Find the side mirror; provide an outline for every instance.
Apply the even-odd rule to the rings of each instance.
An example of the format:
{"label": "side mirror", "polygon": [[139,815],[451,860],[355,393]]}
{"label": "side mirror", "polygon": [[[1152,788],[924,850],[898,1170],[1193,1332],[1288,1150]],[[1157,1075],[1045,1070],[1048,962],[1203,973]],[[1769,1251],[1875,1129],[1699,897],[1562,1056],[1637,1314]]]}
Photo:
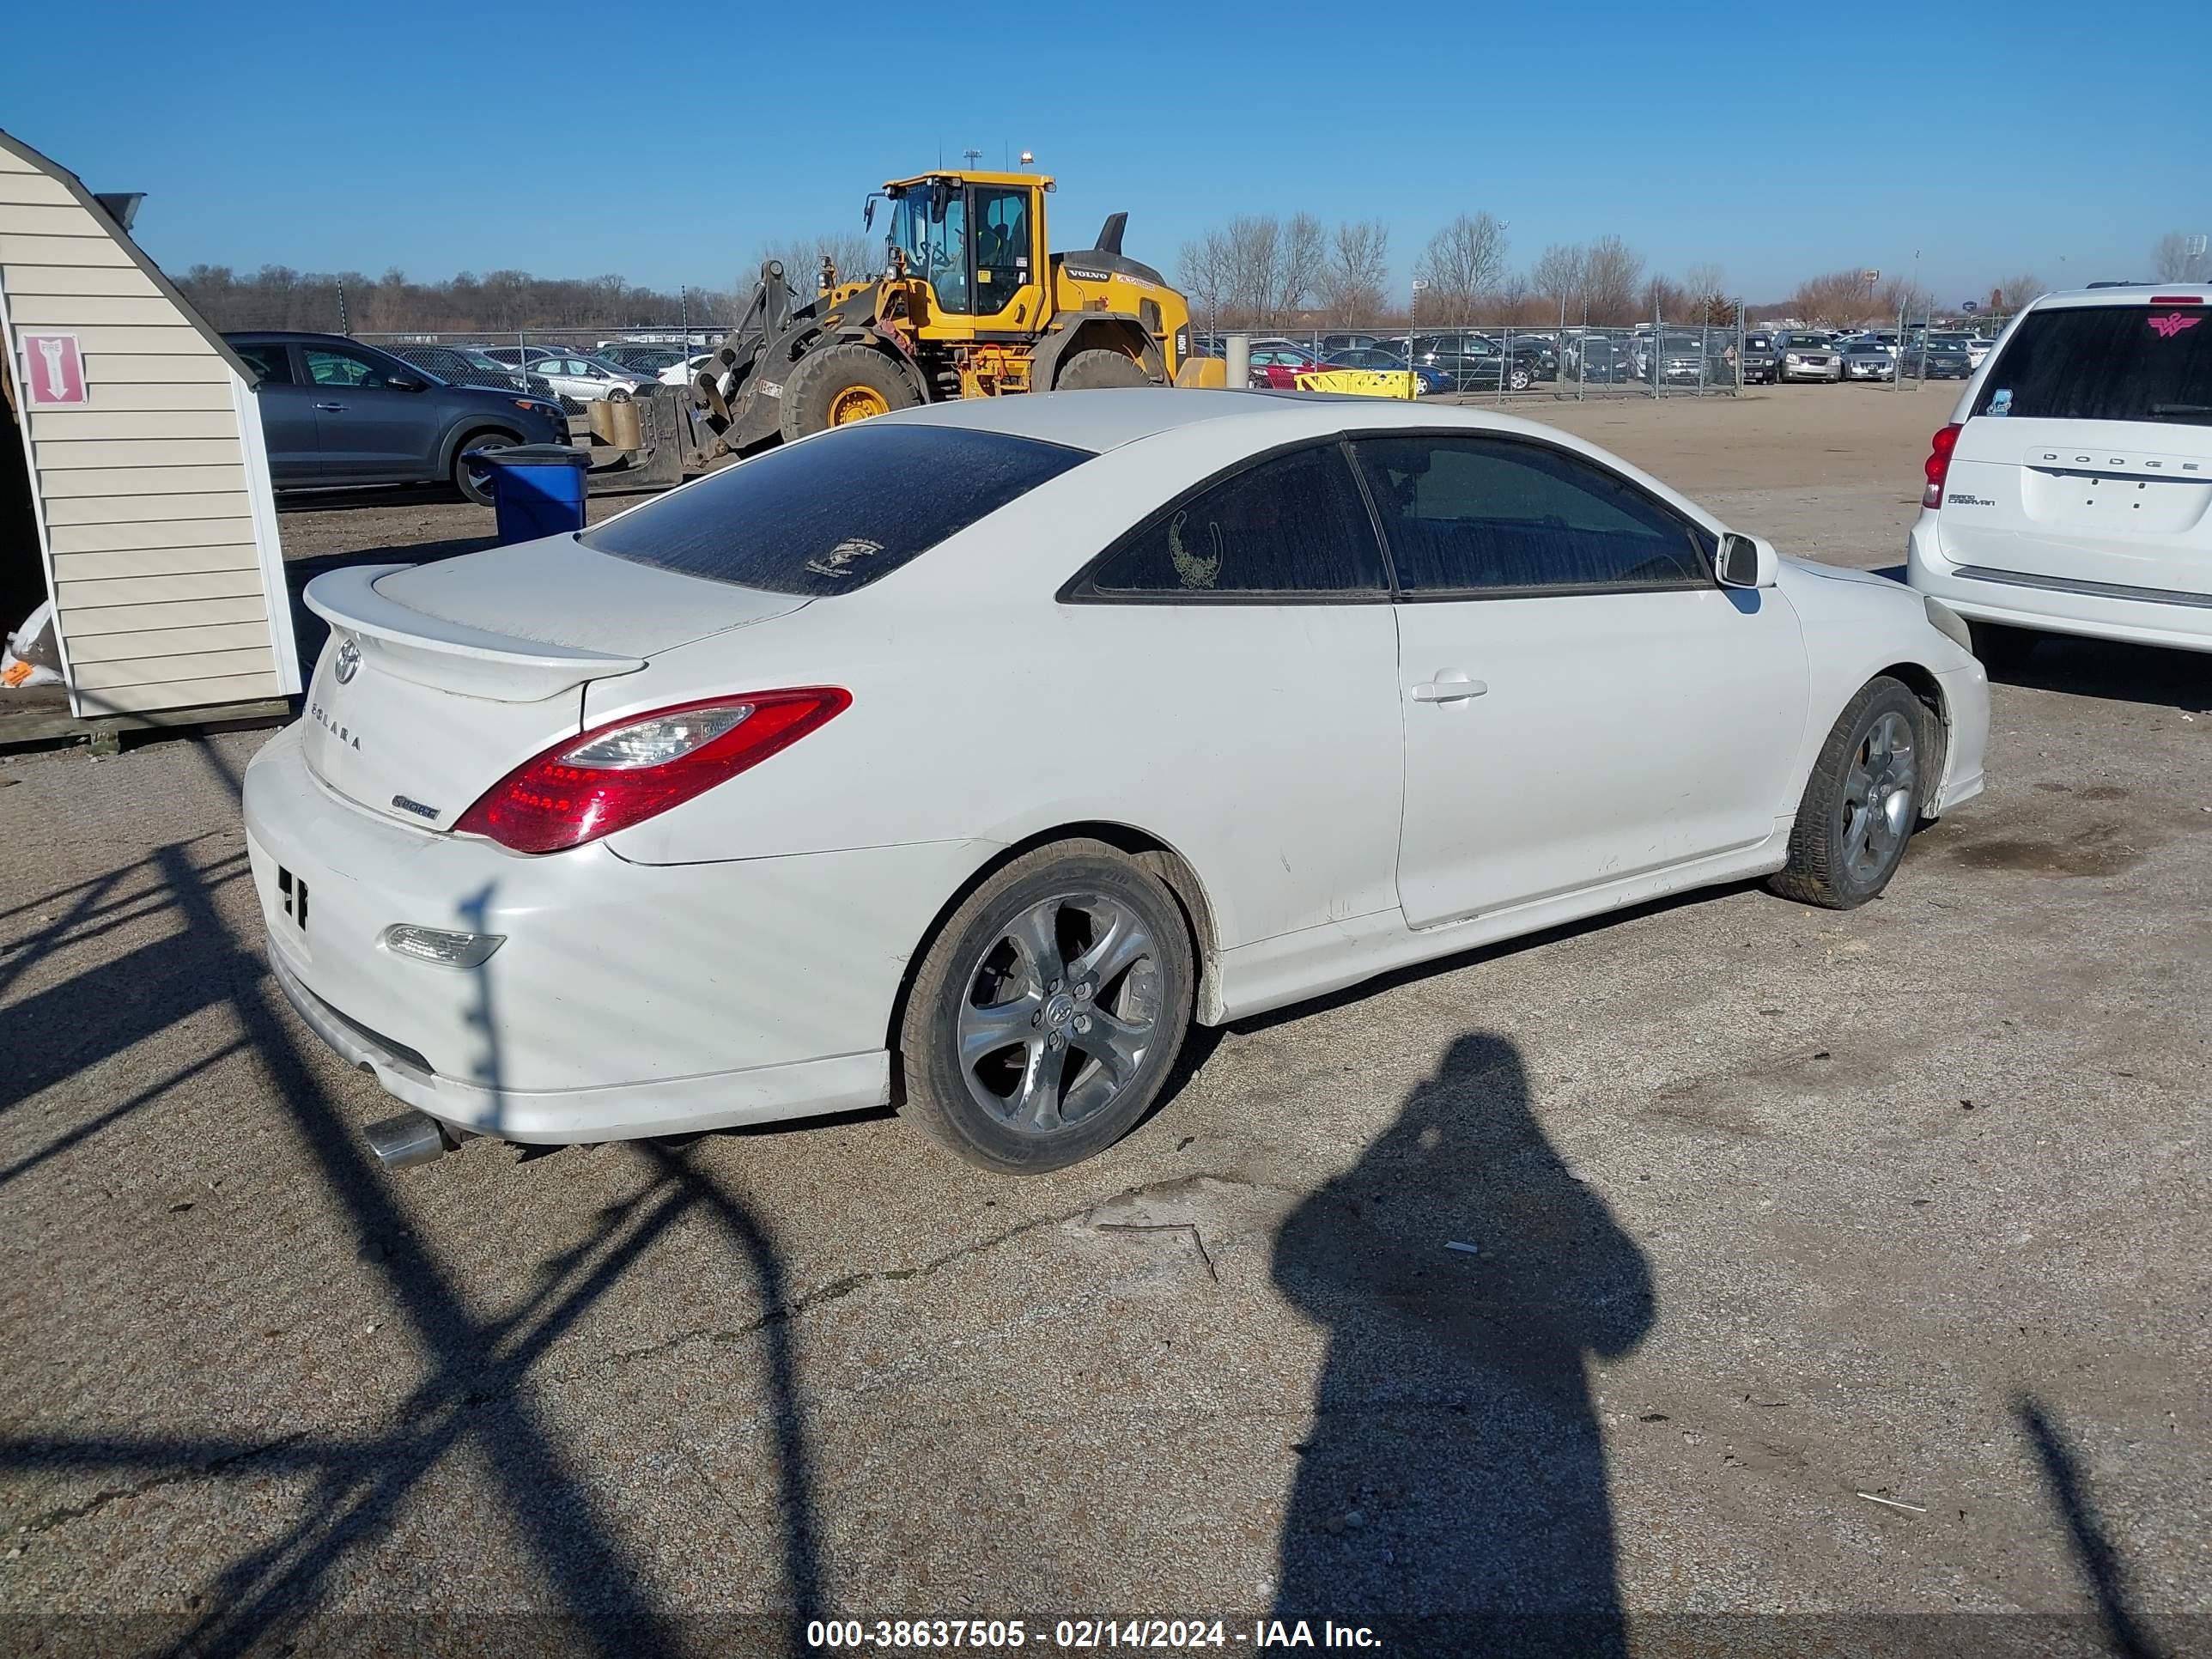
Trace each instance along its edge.
{"label": "side mirror", "polygon": [[1716,576],[1722,586],[1753,589],[1775,586],[1778,572],[1778,556],[1771,544],[1762,539],[1730,532],[1723,537],[1716,563]]}

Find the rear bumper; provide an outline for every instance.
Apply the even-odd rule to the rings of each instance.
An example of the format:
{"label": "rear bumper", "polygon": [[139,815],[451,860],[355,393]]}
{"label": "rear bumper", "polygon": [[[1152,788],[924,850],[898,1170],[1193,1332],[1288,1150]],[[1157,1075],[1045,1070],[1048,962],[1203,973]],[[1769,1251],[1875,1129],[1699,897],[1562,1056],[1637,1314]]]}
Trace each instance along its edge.
{"label": "rear bumper", "polygon": [[[264,745],[247,770],[244,798],[248,851],[277,983],[317,1036],[401,1099],[455,1128],[532,1142],[592,1141],[709,1128],[875,1105],[888,1098],[890,1015],[905,969],[938,908],[988,851],[972,842],[951,842],[682,866],[635,865],[601,843],[538,858],[374,817],[334,796],[307,769],[296,726]],[[381,940],[394,922],[504,936],[482,968],[459,970],[396,956]],[[278,872],[309,894],[305,926],[286,903]]]}
{"label": "rear bumper", "polygon": [[572,1144],[678,1133],[882,1105],[889,1099],[889,1054],[882,1051],[685,1078],[591,1089],[525,1091],[465,1082],[425,1070],[419,1057],[357,1025],[309,990],[278,950],[270,950],[272,975],[292,1007],[315,1034],[349,1064],[368,1069],[387,1092],[454,1130],[532,1144]]}
{"label": "rear bumper", "polygon": [[1961,615],[1974,620],[2021,628],[2203,652],[2212,652],[2212,596],[2149,597],[2144,590],[2119,589],[2100,584],[2060,585],[2047,578],[2028,578],[1954,563],[1942,555],[1938,514],[1923,511],[1908,534],[1907,582],[1915,589],[1936,597]]}

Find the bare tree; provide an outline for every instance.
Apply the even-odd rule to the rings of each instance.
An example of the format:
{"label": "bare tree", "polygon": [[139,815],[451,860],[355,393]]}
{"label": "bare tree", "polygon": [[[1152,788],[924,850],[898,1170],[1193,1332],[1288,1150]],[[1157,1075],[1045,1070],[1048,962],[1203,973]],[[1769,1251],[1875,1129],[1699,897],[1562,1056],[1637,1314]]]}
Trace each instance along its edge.
{"label": "bare tree", "polygon": [[1827,273],[1799,283],[1787,305],[1790,314],[1808,324],[1828,325],[1859,322],[1881,314],[1880,305],[1869,290],[1863,269],[1849,268]]}
{"label": "bare tree", "polygon": [[1616,325],[1635,320],[1638,286],[1644,270],[1644,260],[1616,234],[1607,234],[1591,244],[1584,255],[1584,290],[1589,321],[1594,324]]}
{"label": "bare tree", "polygon": [[1318,298],[1330,321],[1340,326],[1376,320],[1383,310],[1389,275],[1389,228],[1379,220],[1366,220],[1339,223],[1330,239],[1326,262],[1316,286]]}
{"label": "bare tree", "polygon": [[693,288],[685,294],[636,287],[618,277],[539,278],[520,272],[463,273],[439,283],[414,281],[395,268],[373,278],[361,272],[306,273],[275,264],[243,276],[228,267],[202,264],[184,272],[179,285],[219,329],[339,327],[338,289],[343,288],[347,323],[366,332],[510,332],[518,329],[608,328],[674,322],[687,304],[694,319],[719,319],[728,312],[731,295]]}
{"label": "bare tree", "polygon": [[1210,328],[1221,323],[1223,308],[1233,296],[1233,277],[1226,237],[1219,230],[1209,230],[1202,238],[1184,242],[1179,252],[1177,269],[1181,287],[1198,308],[1201,321]]}
{"label": "bare tree", "polygon": [[739,290],[749,294],[755,286],[760,265],[772,258],[783,264],[786,281],[803,301],[816,293],[823,258],[833,261],[840,282],[867,281],[881,274],[886,258],[882,240],[860,231],[830,231],[803,237],[789,237],[761,245],[748,266],[739,275]]}
{"label": "bare tree", "polygon": [[1239,215],[1230,221],[1225,232],[1230,296],[1228,308],[1234,320],[1245,325],[1264,326],[1273,323],[1278,266],[1281,253],[1282,229],[1280,222],[1272,216]]}
{"label": "bare tree", "polygon": [[1680,322],[1690,319],[1691,297],[1680,286],[1669,278],[1655,274],[1644,284],[1638,299],[1640,320],[1656,316],[1663,320]]}
{"label": "bare tree", "polygon": [[1504,226],[1487,212],[1462,215],[1432,236],[1415,264],[1415,275],[1426,283],[1443,321],[1465,324],[1474,320],[1480,304],[1492,294],[1504,274],[1508,246]]}
{"label": "bare tree", "polygon": [[1279,239],[1273,295],[1274,311],[1270,321],[1281,322],[1291,313],[1304,308],[1326,271],[1328,248],[1327,235],[1320,219],[1310,212],[1300,212],[1291,216],[1284,228]]}
{"label": "bare tree", "polygon": [[1990,298],[1990,310],[1997,315],[2009,315],[2017,312],[2029,301],[2046,291],[2044,284],[2032,274],[2021,274],[2007,277],[1993,284]]}
{"label": "bare tree", "polygon": [[1492,294],[1491,320],[1520,326],[1556,319],[1555,313],[1542,295],[1539,295],[1528,275],[1510,271],[1500,279]]}
{"label": "bare tree", "polygon": [[1547,247],[1530,270],[1530,281],[1534,291],[1545,300],[1552,314],[1564,320],[1576,320],[1585,281],[1586,254],[1581,247],[1570,245],[1555,245]]}
{"label": "bare tree", "polygon": [[1892,277],[1882,285],[1876,296],[1880,316],[1886,321],[1893,321],[1902,315],[1908,319],[1927,317],[1932,311],[1934,304],[1932,292],[1911,277]]}
{"label": "bare tree", "polygon": [[1717,262],[1704,261],[1691,264],[1685,272],[1681,283],[1682,289],[1694,298],[1725,292],[1727,286],[1724,270]]}
{"label": "bare tree", "polygon": [[1685,274],[1681,286],[1687,319],[1707,327],[1722,327],[1734,325],[1740,301],[1729,292],[1724,270],[1717,262],[1706,261],[1691,265]]}
{"label": "bare tree", "polygon": [[2179,231],[2170,231],[2160,237],[2153,246],[2151,256],[2153,276],[2159,281],[2195,280],[2206,265],[2206,239],[2201,235],[2193,236]]}

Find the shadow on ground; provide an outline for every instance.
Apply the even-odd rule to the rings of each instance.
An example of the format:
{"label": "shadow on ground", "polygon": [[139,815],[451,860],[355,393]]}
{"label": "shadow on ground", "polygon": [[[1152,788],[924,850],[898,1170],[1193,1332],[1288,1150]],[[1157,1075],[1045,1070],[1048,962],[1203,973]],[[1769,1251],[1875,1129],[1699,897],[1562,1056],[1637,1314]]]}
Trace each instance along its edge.
{"label": "shadow on ground", "polygon": [[1587,1358],[1625,1355],[1644,1338],[1656,1316],[1646,1259],[1597,1196],[1572,1176],[1535,1121],[1522,1060],[1510,1042],[1487,1035],[1461,1037],[1352,1170],[1312,1194],[1287,1218],[1276,1241],[1273,1274],[1280,1291],[1330,1335],[1281,1542],[1277,1616],[1376,1624],[1390,1630],[1394,1651],[1471,1652],[1470,1644],[1516,1652],[1600,1656],[1626,1653],[1602,1438],[1584,1369]]}
{"label": "shadow on ground", "polygon": [[[3,1185],[152,1105],[187,1078],[249,1048],[269,1075],[268,1099],[289,1111],[301,1146],[383,1277],[426,1364],[427,1378],[381,1431],[355,1437],[304,1432],[262,1442],[178,1424],[146,1432],[0,1437],[0,1471],[65,1474],[88,1498],[24,1522],[27,1534],[70,1523],[118,1498],[181,1481],[233,1480],[264,1492],[272,1474],[308,1476],[309,1492],[261,1544],[214,1569],[191,1615],[106,1620],[4,1620],[6,1638],[54,1652],[465,1651],[472,1656],[574,1651],[624,1656],[690,1651],[796,1652],[820,1609],[811,1462],[794,1390],[788,1322],[791,1298],[775,1243],[746,1205],[680,1151],[641,1144],[646,1178],[634,1196],[602,1212],[592,1239],[541,1264],[538,1285],[520,1305],[480,1317],[425,1243],[302,1052],[301,1028],[284,1012],[257,941],[240,939],[212,898],[216,887],[246,877],[245,857],[179,842],[108,876],[21,907],[54,916],[3,965],[13,975],[55,950],[168,909],[181,926],[158,941],[0,1010],[0,1051],[21,1058],[0,1084],[0,1110],[207,1008],[228,1005],[231,1040],[91,1120],[65,1127],[0,1172]],[[757,1403],[775,1456],[781,1559],[721,1564],[777,1613],[742,1629],[677,1625],[611,1525],[606,1499],[544,1419],[531,1387],[533,1370],[562,1336],[687,1217],[707,1219],[752,1279],[770,1396]],[[329,1617],[326,1607],[392,1528],[411,1492],[465,1448],[533,1561],[552,1609],[544,1617],[486,1619],[479,1609],[448,1609],[436,1629]],[[56,1016],[96,994],[107,1012],[96,1027]],[[235,799],[240,783],[202,746]]]}

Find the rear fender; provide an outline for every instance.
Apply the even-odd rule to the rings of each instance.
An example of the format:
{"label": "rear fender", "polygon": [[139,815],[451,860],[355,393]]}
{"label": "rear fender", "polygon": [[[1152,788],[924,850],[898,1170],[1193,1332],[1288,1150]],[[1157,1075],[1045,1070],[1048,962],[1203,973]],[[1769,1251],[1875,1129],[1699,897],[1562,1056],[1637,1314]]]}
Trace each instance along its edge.
{"label": "rear fender", "polygon": [[1169,384],[1164,356],[1157,342],[1146,331],[1141,319],[1133,314],[1084,311],[1060,313],[1054,317],[1032,354],[1030,384],[1036,387],[1048,387],[1056,380],[1061,362],[1079,351],[1094,349],[1118,349],[1137,360],[1155,385]]}

